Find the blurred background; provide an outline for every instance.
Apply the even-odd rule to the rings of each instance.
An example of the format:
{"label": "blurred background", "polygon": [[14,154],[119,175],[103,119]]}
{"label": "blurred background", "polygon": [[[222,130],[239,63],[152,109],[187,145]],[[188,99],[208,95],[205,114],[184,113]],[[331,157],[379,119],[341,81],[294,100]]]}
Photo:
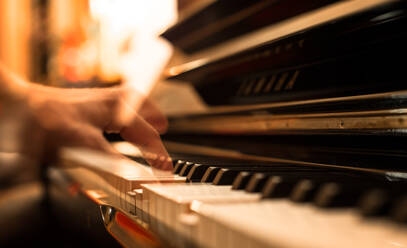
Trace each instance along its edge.
{"label": "blurred background", "polygon": [[141,91],[146,92],[150,90],[157,74],[167,62],[170,57],[172,50],[168,43],[157,36],[177,20],[177,2],[173,0],[156,0],[144,1],[122,0],[3,0],[0,3],[0,59],[10,68],[29,80],[49,85],[67,87],[84,87],[96,84],[116,84],[122,82],[130,82]]}
{"label": "blurred background", "polygon": [[[189,106],[194,111],[201,103],[196,94],[186,85],[169,85],[163,80],[162,73],[167,66],[178,64],[187,59],[185,55],[176,50],[165,40],[158,36],[180,19],[184,18],[212,0],[151,0],[147,1],[137,0],[0,0],[0,60],[12,70],[16,72],[26,79],[40,83],[60,87],[91,87],[108,86],[124,83],[130,85],[140,92],[155,99],[165,113],[171,113],[177,112],[181,109],[185,112],[185,101],[193,101]],[[183,94],[183,102],[174,101],[173,94]]]}

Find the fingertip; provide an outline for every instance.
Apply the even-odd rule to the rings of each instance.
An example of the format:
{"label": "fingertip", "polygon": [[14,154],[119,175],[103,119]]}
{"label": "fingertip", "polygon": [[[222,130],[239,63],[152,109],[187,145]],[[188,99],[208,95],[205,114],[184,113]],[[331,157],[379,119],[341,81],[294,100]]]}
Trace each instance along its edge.
{"label": "fingertip", "polygon": [[172,163],[170,163],[166,162],[166,163],[161,164],[160,169],[164,170],[165,171],[172,171],[173,169]]}
{"label": "fingertip", "polygon": [[151,167],[159,170],[168,171],[172,171],[173,167],[171,158],[167,156],[162,155],[160,156],[154,154],[154,156],[151,155],[151,153],[146,152],[145,155],[147,161],[151,166]]}
{"label": "fingertip", "polygon": [[159,125],[157,128],[157,132],[158,130],[159,134],[165,134],[168,130],[168,124],[163,124],[165,125]]}
{"label": "fingertip", "polygon": [[161,167],[163,170],[167,170],[172,171],[173,167],[172,159],[168,156],[162,156],[160,157],[161,163]]}

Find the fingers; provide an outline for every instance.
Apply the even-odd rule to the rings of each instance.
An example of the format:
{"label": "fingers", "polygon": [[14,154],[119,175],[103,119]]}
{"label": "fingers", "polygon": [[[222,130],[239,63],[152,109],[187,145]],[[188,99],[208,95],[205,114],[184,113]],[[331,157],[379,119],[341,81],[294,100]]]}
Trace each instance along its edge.
{"label": "fingers", "polygon": [[81,132],[81,133],[78,138],[80,138],[73,143],[77,145],[78,146],[83,146],[92,149],[96,150],[101,151],[108,154],[120,157],[125,157],[119,153],[104,137],[100,130],[92,127],[88,129],[87,128],[86,132]]}
{"label": "fingers", "polygon": [[165,133],[166,132],[168,127],[168,123],[167,119],[153,102],[146,98],[142,104],[138,112],[141,117],[142,117],[151,125],[161,134]]}
{"label": "fingers", "polygon": [[86,114],[86,119],[90,120],[95,125],[103,127],[106,126],[106,121],[108,122],[109,117],[114,118],[121,118],[123,122],[127,122],[126,118],[129,116],[132,117],[129,112],[138,114],[143,118],[154,128],[160,133],[164,133],[167,129],[168,123],[166,118],[155,104],[146,97],[136,92],[130,88],[122,87],[112,87],[114,88],[102,89],[95,89],[94,92],[88,91],[90,92],[82,91],[86,94],[77,94],[79,91],[71,92],[74,96],[69,95],[69,99],[86,103],[81,109]]}
{"label": "fingers", "polygon": [[161,141],[160,137],[157,131],[148,123],[144,119],[139,116],[135,114],[131,122],[121,129],[120,134],[124,139],[128,141],[133,143],[139,147],[144,157],[151,166],[158,169],[165,170],[172,170],[172,165],[171,160],[164,146]]}
{"label": "fingers", "polygon": [[92,126],[83,124],[84,125],[71,125],[71,127],[65,131],[59,131],[59,135],[53,139],[58,139],[53,143],[59,143],[63,142],[62,144],[58,144],[60,147],[61,145],[70,146],[85,147],[96,150],[101,151],[108,154],[122,157],[122,155],[115,149],[113,147],[104,137],[100,129]]}
{"label": "fingers", "polygon": [[[167,120],[164,114],[160,110],[157,105],[152,102],[151,100],[135,91],[136,90],[129,88],[123,87],[119,90],[114,90],[110,93],[119,100],[118,104],[118,114],[123,108],[128,108],[132,110],[138,114],[143,118],[153,127],[160,133],[166,132],[168,124]],[[114,102],[113,100],[109,102]]]}
{"label": "fingers", "polygon": [[[129,96],[130,92],[125,91],[126,88],[119,89],[105,90],[105,94],[97,95],[96,99],[86,101],[87,105],[83,106],[82,110],[83,118],[87,120],[93,125],[107,132],[119,132],[124,139],[138,146],[147,162],[154,168],[162,170],[172,170],[172,165],[171,160],[160,138],[159,133],[165,131],[167,126],[166,118],[162,115],[158,108],[150,101],[140,95]],[[88,146],[92,146],[100,150],[105,150],[112,154],[112,148],[104,138],[96,139],[97,135],[93,135],[94,140],[87,140]],[[135,106],[139,106],[139,112],[137,112]]]}
{"label": "fingers", "polygon": [[58,150],[62,147],[78,147],[87,148],[103,152],[103,153],[108,154],[115,156],[119,158],[124,158],[124,156],[111,146],[111,145],[103,136],[99,128],[86,124],[76,124],[71,123],[58,130],[54,130],[52,131],[48,130],[46,134],[47,138],[45,153],[45,159],[49,161],[54,161],[57,157]]}

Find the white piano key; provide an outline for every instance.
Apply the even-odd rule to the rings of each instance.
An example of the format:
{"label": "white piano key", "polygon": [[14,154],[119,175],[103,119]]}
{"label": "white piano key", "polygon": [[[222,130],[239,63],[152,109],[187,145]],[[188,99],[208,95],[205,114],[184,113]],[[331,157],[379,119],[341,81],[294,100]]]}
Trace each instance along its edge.
{"label": "white piano key", "polygon": [[[150,208],[151,210],[152,208],[155,213],[155,216],[154,216],[157,221],[157,232],[163,236],[165,233],[164,227],[163,224],[163,214],[165,206],[164,205],[161,198],[157,197],[156,194],[152,193],[151,192],[150,204]],[[153,206],[151,209],[151,205],[153,205]]]}
{"label": "white piano key", "polygon": [[149,224],[149,192],[146,192],[143,190],[142,211],[144,213],[142,214],[142,218],[141,218],[143,222]]}
{"label": "white piano key", "polygon": [[191,246],[190,242],[193,241],[195,236],[198,235],[197,231],[197,227],[199,223],[199,218],[196,214],[188,213],[184,213],[177,215],[177,220],[180,224],[178,231],[178,232],[181,237],[178,241],[177,246],[180,247],[191,247]]}
{"label": "white piano key", "polygon": [[[187,178],[172,175],[171,172],[160,172],[154,171],[149,167],[143,165],[129,159],[120,158],[105,154],[101,152],[82,148],[64,148],[61,152],[61,168],[66,171],[73,172],[69,174],[78,179],[78,181],[83,182],[86,186],[85,190],[97,188],[103,190],[108,197],[105,199],[105,203],[126,212],[127,204],[127,192],[132,190],[141,188],[141,184],[166,183],[184,183]],[[86,184],[86,176],[91,176],[91,174],[99,179]],[[148,205],[148,199],[142,203],[145,209]],[[148,222],[148,218],[146,214],[142,219]]]}
{"label": "white piano key", "polygon": [[127,206],[126,211],[133,215],[136,215],[136,193],[133,191],[128,191],[127,193],[126,200]]}
{"label": "white piano key", "polygon": [[[245,235],[234,230],[229,229],[230,237],[228,237],[228,240],[230,240],[230,245],[231,247],[242,248],[251,248],[249,238]],[[223,223],[214,222],[218,225],[223,225]],[[257,246],[252,246],[255,247]]]}
{"label": "white piano key", "polygon": [[125,206],[125,212],[129,212],[130,208],[128,208],[128,204],[129,202],[128,198],[129,196],[128,192],[132,190],[130,186],[131,185],[129,181],[124,181],[123,179],[122,184],[122,189],[121,193],[123,205]]}
{"label": "white piano key", "polygon": [[[180,233],[186,228],[183,224],[177,221],[179,216],[189,212],[192,202],[196,200],[209,203],[228,203],[254,201],[258,201],[260,198],[260,194],[251,194],[241,191],[235,191],[231,189],[231,186],[218,186],[201,183],[196,183],[192,184],[148,184],[142,185],[143,191],[148,193],[150,203],[149,208],[149,214],[158,221],[157,226],[159,228],[159,232],[164,234],[165,227],[172,227],[176,233]],[[182,242],[177,241],[178,244]]]}
{"label": "white piano key", "polygon": [[141,189],[134,189],[133,191],[135,194],[136,210],[136,215],[141,221],[142,217],[142,210],[143,190]]}
{"label": "white piano key", "polygon": [[[211,204],[203,203],[194,205],[193,212],[201,218],[205,219],[210,223],[198,222],[204,227],[198,227],[202,230],[211,226],[222,225],[232,232],[232,237],[228,238],[232,243],[233,247],[336,247],[402,247],[407,245],[407,227],[382,219],[367,219],[350,209],[325,210],[306,204],[298,204],[285,200],[266,200],[258,202],[229,204]],[[204,242],[199,237],[206,235],[202,234],[195,240]]]}
{"label": "white piano key", "polygon": [[[234,248],[234,246],[231,246],[231,237],[230,239],[231,234],[229,228],[221,224],[216,223],[213,227],[214,228],[215,238],[215,242],[214,243],[215,247],[232,248]],[[254,247],[256,246],[251,246]]]}
{"label": "white piano key", "polygon": [[118,192],[120,208],[121,210],[126,211],[125,208],[125,203],[124,198],[125,200],[125,194],[128,192],[124,191],[123,191],[125,187],[124,184],[125,184],[124,180],[118,180]]}

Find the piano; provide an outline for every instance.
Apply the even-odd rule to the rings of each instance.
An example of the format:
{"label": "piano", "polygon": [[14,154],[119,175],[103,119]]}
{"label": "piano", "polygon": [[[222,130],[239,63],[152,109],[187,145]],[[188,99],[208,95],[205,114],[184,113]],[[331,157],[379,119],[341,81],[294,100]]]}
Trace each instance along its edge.
{"label": "piano", "polygon": [[233,1],[198,1],[190,3],[178,22],[163,34],[187,59],[168,68],[165,76],[175,84],[191,86],[207,106],[199,111],[169,115],[169,131],[162,137],[175,165],[172,173],[155,173],[142,158],[137,148],[113,135],[107,136],[115,147],[128,158],[113,158],[99,152],[77,148],[63,148],[58,164],[47,170],[48,196],[56,216],[73,229],[90,236],[101,246],[116,244],[126,247],[387,247],[407,247],[407,149],[406,145],[407,113],[406,60],[407,56],[407,5],[405,1],[389,0],[353,0],[349,1],[327,0],[266,0],[258,1],[237,0]]}

